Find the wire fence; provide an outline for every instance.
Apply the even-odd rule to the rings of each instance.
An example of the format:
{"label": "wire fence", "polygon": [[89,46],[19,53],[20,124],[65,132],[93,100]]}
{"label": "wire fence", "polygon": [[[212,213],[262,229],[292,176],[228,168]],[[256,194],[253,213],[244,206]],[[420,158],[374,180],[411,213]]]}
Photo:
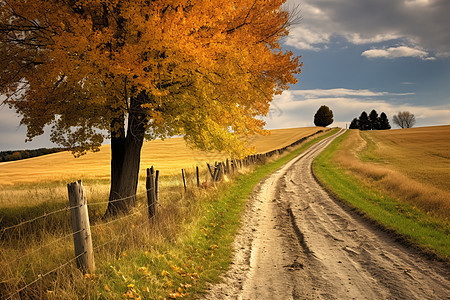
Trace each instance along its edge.
{"label": "wire fence", "polygon": [[[16,263],[20,263],[25,258],[40,251],[45,248],[52,246],[70,237],[74,237],[87,231],[91,234],[90,230],[110,225],[133,217],[141,213],[145,210],[148,210],[150,216],[143,222],[135,227],[139,228],[153,220],[157,216],[151,214],[150,207],[160,205],[157,198],[152,200],[150,198],[158,194],[158,183],[153,182],[150,188],[130,196],[101,202],[87,203],[69,206],[49,212],[46,212],[40,216],[0,229],[0,237],[2,237],[6,232],[59,213],[64,212],[78,210],[84,206],[89,207],[100,205],[115,203],[137,197],[139,195],[147,194],[148,205],[142,207],[135,211],[123,216],[114,219],[77,230],[59,237],[54,240],[9,261],[6,265],[10,266]],[[255,164],[264,164],[268,157],[282,153],[290,147],[299,144],[307,138],[303,138],[287,146],[262,154],[252,155],[240,160],[232,160],[224,162],[216,162],[211,167],[208,163],[208,169],[213,181],[219,181],[224,178],[224,174],[233,174],[238,169]],[[89,251],[85,250],[48,271],[40,275],[36,278],[2,299],[11,299],[49,275],[82,258]],[[92,252],[97,251],[102,248],[125,237],[128,232],[117,235],[113,238],[101,244],[91,248]],[[186,191],[186,177],[182,169],[184,190]],[[198,167],[197,170],[197,187],[199,187],[198,176]],[[153,181],[156,178],[151,177]],[[149,176],[149,171],[146,176]]]}
{"label": "wire fence", "polygon": [[[69,233],[57,238],[54,240],[28,252],[20,256],[11,258],[4,262],[4,267],[8,266],[9,267],[15,264],[18,264],[26,258],[60,242],[68,238],[87,230],[83,227],[82,229]],[[38,277],[4,298],[0,297],[2,299],[12,299],[12,298],[41,280],[45,277],[57,271],[74,262],[79,258],[86,254],[86,251],[83,252],[57,266],[43,274],[38,275]],[[47,212],[37,217],[21,222],[17,224],[2,228],[0,231],[0,236],[7,232],[20,227],[26,224],[29,224],[59,213],[73,210],[81,207],[84,205],[77,205],[73,206],[69,206],[49,212]],[[132,213],[112,220],[107,222],[103,222],[89,227],[92,228],[96,228],[106,226],[114,223],[119,222],[137,215],[148,209],[151,205],[147,205]],[[103,204],[114,203],[127,200],[149,192],[152,189],[148,189],[144,191],[131,196],[116,199],[109,201],[90,203],[86,203],[86,206],[90,206]],[[124,237],[127,233],[117,236],[102,244],[95,247],[94,249],[97,250]],[[156,216],[152,216],[152,218],[146,220],[139,225],[139,227],[146,224]]]}
{"label": "wire fence", "polygon": [[[74,262],[88,252],[83,250],[83,252],[68,260],[43,274],[38,275],[38,277],[24,286],[2,299],[6,299],[8,300],[17,295],[24,290],[30,287],[41,280],[45,277],[57,271]],[[25,258],[40,251],[45,248],[60,242],[65,239],[87,230],[84,228],[77,231],[67,234],[41,246],[21,256],[17,257],[6,263],[9,266],[19,262]],[[119,222],[137,215],[148,209],[152,205],[147,205],[130,214],[105,222],[90,226],[91,229],[109,225],[113,223]],[[112,239],[93,248],[95,251],[107,245],[117,241],[124,237],[128,232],[118,235]],[[41,216],[38,218],[34,218],[9,227],[7,228],[14,228],[22,225],[58,212],[64,211],[63,208]],[[143,226],[155,218],[155,214],[150,218],[148,218],[137,227]],[[131,197],[125,197],[120,199],[116,199],[115,202],[128,199]],[[79,207],[78,205],[71,208]],[[69,210],[68,206],[65,210]]]}

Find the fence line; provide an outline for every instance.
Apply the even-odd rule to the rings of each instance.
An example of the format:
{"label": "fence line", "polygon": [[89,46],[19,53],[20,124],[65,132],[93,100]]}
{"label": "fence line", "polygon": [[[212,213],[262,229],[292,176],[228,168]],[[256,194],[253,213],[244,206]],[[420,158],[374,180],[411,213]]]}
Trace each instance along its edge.
{"label": "fence line", "polygon": [[[0,229],[0,235],[5,232],[12,229],[31,223],[40,219],[45,218],[63,211],[69,211],[80,207],[80,205],[76,205],[71,207],[69,206],[49,212],[44,212],[44,214],[40,216],[24,221],[23,222]],[[105,204],[117,202],[126,200],[134,197],[140,195],[147,193],[150,190],[145,190],[145,191],[137,193],[134,195],[122,198],[109,201],[99,202],[89,203],[86,205],[91,206]]]}
{"label": "fence line", "polygon": [[89,203],[86,205],[91,206],[105,204],[113,203],[130,199],[139,195],[141,195],[146,193],[150,190],[147,190],[140,192],[133,195],[118,199],[111,200],[100,202]]}
{"label": "fence line", "polygon": [[151,206],[150,205],[146,205],[148,206],[142,208],[138,208],[137,211],[134,212],[130,214],[128,214],[122,217],[114,219],[110,221],[102,223],[100,223],[93,225],[89,226],[92,228],[95,228],[100,227],[106,225],[110,225],[108,224],[114,223],[116,222],[138,214],[142,211],[141,210],[147,209]]}
{"label": "fence line", "polygon": [[[268,157],[278,154],[284,153],[287,149],[300,143],[310,137],[323,131],[321,130],[311,135],[300,139],[283,148],[277,149],[261,154],[250,155],[242,159],[231,159],[231,161],[215,163],[213,167],[207,163],[208,170],[214,181],[218,181],[225,177],[223,175],[234,173],[236,170],[252,164],[265,163]],[[85,199],[79,204],[54,211],[18,224],[1,229],[0,233],[32,222],[56,213],[69,210],[79,209],[83,206],[106,204],[121,201],[135,197],[142,194],[146,193],[149,198],[149,191],[154,192],[158,185],[157,181],[143,192],[130,196],[109,201],[93,203],[87,203],[84,190],[79,180],[80,189],[78,197]],[[82,255],[91,256],[93,266],[93,251],[98,249],[121,238],[127,234],[127,232],[93,248],[91,243],[90,248],[84,248],[83,252],[78,254],[73,258],[42,275],[38,275],[38,278],[27,284],[23,287],[8,296],[6,299],[10,299],[35,283],[52,273],[75,261],[76,261],[79,268],[85,271],[91,269],[79,262],[83,260]],[[147,206],[138,209],[137,211],[119,218],[114,219],[105,223],[99,223],[89,227],[89,219],[86,212],[87,224],[87,228],[82,228],[70,234],[68,234],[42,246],[14,260],[19,261],[25,257],[70,236],[74,236],[86,230],[90,237],[90,229],[114,223],[131,217],[138,214],[143,210],[159,204],[156,197],[155,202],[149,201]],[[145,221],[138,225],[138,227],[142,226],[146,224],[156,216],[153,214]],[[182,170],[184,188],[186,192],[186,187],[184,170]],[[74,218],[77,218],[72,211],[72,226],[74,223]],[[199,187],[198,170],[197,166],[197,187]],[[146,176],[153,176],[153,172],[148,171]],[[74,237],[75,248],[77,248],[77,242]],[[158,177],[159,171],[157,171],[156,179]]]}
{"label": "fence line", "polygon": [[15,262],[19,262],[24,258],[32,254],[37,252],[43,248],[45,248],[58,242],[76,234],[81,232],[85,230],[86,229],[80,229],[79,231],[73,232],[69,234],[63,236],[53,241],[41,246],[40,247],[29,252],[19,257],[11,259],[13,260],[5,264],[10,265]]}
{"label": "fence line", "polygon": [[[127,234],[127,232],[125,233],[120,235],[112,239],[93,248],[94,251],[111,243],[118,240],[123,237]],[[148,223],[154,218],[155,218],[155,215],[150,218],[151,219],[146,219],[145,221],[140,224],[136,226],[134,226],[138,228]]]}
{"label": "fence line", "polygon": [[0,229],[1,234],[2,233],[8,230],[13,229],[38,220],[60,212],[67,211],[80,207],[79,206],[78,204],[77,206],[67,207],[60,209],[47,213],[45,213],[42,215],[26,221],[24,221],[18,224],[7,227]]}

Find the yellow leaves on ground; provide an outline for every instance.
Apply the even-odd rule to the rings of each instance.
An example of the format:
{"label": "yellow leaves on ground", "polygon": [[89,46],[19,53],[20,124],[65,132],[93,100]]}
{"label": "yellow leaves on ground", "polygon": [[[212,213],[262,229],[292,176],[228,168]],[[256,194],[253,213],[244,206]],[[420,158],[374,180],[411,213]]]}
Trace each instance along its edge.
{"label": "yellow leaves on ground", "polygon": [[123,297],[127,299],[134,299],[139,300],[143,298],[139,295],[139,294],[137,290],[135,289],[135,285],[133,284],[129,284],[128,286],[127,284],[127,289],[126,293],[123,294]]}

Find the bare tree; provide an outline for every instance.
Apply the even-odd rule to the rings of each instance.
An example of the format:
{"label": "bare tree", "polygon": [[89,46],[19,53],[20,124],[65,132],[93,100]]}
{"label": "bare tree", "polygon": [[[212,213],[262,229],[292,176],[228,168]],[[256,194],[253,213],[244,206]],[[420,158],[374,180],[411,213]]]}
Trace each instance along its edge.
{"label": "bare tree", "polygon": [[416,116],[408,111],[403,111],[405,112],[398,112],[396,116],[395,114],[393,117],[393,123],[397,125],[402,128],[410,128],[414,126],[416,122],[415,117]]}

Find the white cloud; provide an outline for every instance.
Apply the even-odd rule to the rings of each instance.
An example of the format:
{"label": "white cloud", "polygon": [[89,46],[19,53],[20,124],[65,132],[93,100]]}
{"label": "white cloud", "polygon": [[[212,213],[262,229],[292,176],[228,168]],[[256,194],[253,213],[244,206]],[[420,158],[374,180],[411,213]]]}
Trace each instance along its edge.
{"label": "white cloud", "polygon": [[290,93],[301,96],[305,98],[318,98],[327,96],[328,97],[342,97],[346,96],[363,97],[371,97],[393,95],[401,96],[408,95],[413,95],[413,93],[400,93],[376,92],[365,89],[353,89],[337,88],[335,89],[320,89],[300,90],[290,91]]}
{"label": "white cloud", "polygon": [[[268,129],[296,127],[314,126],[313,121],[313,117],[318,108],[322,105],[327,105],[333,111],[334,117],[334,123],[330,126],[338,126],[344,128],[349,124],[352,119],[359,116],[363,110],[368,113],[374,108],[378,113],[385,112],[390,120],[392,127],[392,116],[399,111],[409,111],[415,114],[417,122],[416,127],[425,126],[450,124],[450,106],[440,107],[435,107],[415,106],[408,104],[395,104],[386,102],[391,95],[401,95],[387,92],[373,92],[366,90],[336,89],[330,90],[311,90],[306,92],[297,90],[287,91],[275,98],[273,105],[276,109],[276,113],[271,114],[265,118]],[[328,92],[337,91],[334,98],[331,94],[323,94],[323,97],[315,97],[320,95],[320,92],[309,94],[312,91],[321,91]]]}
{"label": "white cloud", "polygon": [[330,35],[325,33],[317,32],[312,31],[305,28],[299,27],[295,27],[290,33],[285,42],[288,45],[294,47],[298,49],[318,51],[327,48],[325,44],[329,42]]}
{"label": "white cloud", "polygon": [[370,58],[386,58],[390,59],[404,57],[417,57],[423,60],[433,60],[436,58],[428,56],[429,55],[426,51],[405,46],[400,46],[396,47],[392,47],[385,49],[372,49],[364,51],[361,55]]}
{"label": "white cloud", "polygon": [[344,35],[347,40],[348,41],[353,44],[359,45],[364,44],[378,43],[397,39],[400,39],[402,36],[398,34],[392,33],[387,33],[377,34],[372,36],[364,37],[359,33],[348,33]]}

